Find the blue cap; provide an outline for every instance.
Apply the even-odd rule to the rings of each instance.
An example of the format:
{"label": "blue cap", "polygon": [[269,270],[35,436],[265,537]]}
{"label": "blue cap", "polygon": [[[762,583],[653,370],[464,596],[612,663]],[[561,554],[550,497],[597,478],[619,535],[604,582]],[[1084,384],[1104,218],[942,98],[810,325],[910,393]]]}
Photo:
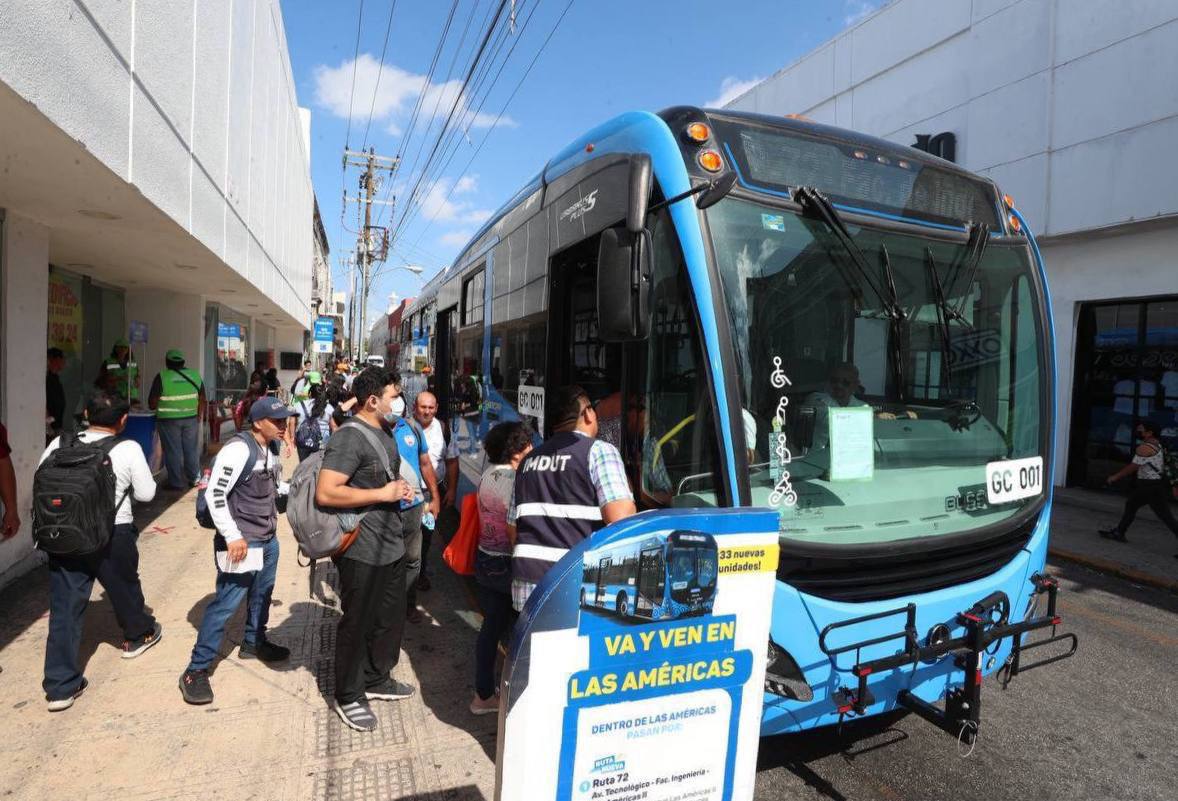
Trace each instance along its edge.
{"label": "blue cap", "polygon": [[264,419],[286,419],[294,413],[276,397],[268,396],[257,399],[250,407],[249,416],[250,421],[254,422]]}

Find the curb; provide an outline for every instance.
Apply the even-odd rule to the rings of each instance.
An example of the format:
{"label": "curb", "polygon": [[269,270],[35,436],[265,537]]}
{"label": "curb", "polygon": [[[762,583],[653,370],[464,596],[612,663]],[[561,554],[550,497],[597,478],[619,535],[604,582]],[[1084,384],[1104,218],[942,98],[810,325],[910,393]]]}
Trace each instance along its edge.
{"label": "curb", "polygon": [[1166,578],[1134,569],[1117,562],[1099,557],[1090,556],[1052,546],[1048,550],[1049,556],[1064,560],[1149,587],[1178,594],[1178,580]]}

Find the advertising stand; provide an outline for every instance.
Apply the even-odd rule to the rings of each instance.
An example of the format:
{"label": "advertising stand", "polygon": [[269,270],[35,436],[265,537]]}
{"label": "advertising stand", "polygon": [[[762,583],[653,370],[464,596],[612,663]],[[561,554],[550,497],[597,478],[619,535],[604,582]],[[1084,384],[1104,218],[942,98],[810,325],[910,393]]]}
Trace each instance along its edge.
{"label": "advertising stand", "polygon": [[496,791],[497,801],[745,801],[753,796],[771,609],[778,555],[778,515],[737,509],[646,513],[596,533],[557,563],[532,593],[514,632],[505,668],[500,717]]}

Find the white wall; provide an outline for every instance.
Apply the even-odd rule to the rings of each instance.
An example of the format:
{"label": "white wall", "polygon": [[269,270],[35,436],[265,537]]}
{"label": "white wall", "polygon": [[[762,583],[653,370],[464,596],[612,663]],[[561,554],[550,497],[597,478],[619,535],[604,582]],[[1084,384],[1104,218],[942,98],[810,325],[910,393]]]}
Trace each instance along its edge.
{"label": "white wall", "polygon": [[794,112],[911,146],[917,133],[955,132],[959,164],[991,176],[1013,198],[1039,236],[1051,236],[1178,213],[1178,159],[1169,157],[1178,127],[1178,5],[1170,0],[1085,0],[1079,3],[1038,0],[897,0],[731,102],[730,108],[777,115]]}
{"label": "white wall", "polygon": [[0,587],[12,576],[21,574],[40,555],[33,550],[30,532],[31,511],[31,479],[45,444],[44,337],[48,322],[48,264],[49,230],[8,211],[0,232],[0,279],[3,283],[0,297],[3,307],[0,311],[4,370],[0,390],[0,408],[9,436],[18,488],[18,499],[22,528],[16,537],[0,542]]}
{"label": "white wall", "polygon": [[1043,247],[1042,254],[1048,265],[1066,265],[1066,279],[1054,280],[1048,272],[1057,343],[1058,417],[1056,444],[1057,467],[1056,482],[1063,484],[1068,451],[1073,387],[1075,338],[1079,317],[1079,304],[1084,301],[1136,298],[1178,292],[1178,228],[1169,227],[1156,230],[1111,236],[1087,237],[1053,243]]}
{"label": "white wall", "polygon": [[312,198],[303,120],[298,109],[278,0],[183,0],[140,2],[121,0],[7,0],[0,25],[0,79],[181,226],[301,324],[309,324]]}
{"label": "white wall", "polygon": [[204,296],[155,290],[138,290],[128,289],[125,294],[126,319],[148,323],[148,344],[137,349],[145,390],[150,388],[150,383],[164,366],[164,355],[170,348],[180,348],[186,357],[186,366],[206,375],[204,363],[204,331],[205,301]]}

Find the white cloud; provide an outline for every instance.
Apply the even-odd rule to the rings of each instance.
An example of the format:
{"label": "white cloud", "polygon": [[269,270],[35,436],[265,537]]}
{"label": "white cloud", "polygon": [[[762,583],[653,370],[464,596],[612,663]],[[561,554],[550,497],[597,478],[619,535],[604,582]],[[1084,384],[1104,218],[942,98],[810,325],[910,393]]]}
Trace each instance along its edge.
{"label": "white cloud", "polygon": [[[322,64],[314,69],[315,97],[318,104],[337,116],[347,119],[350,107],[354,118],[366,119],[371,106],[374,119],[382,119],[409,106],[409,101],[414,100],[425,85],[425,78],[389,64],[381,65],[371,54],[363,53],[354,62],[349,60],[334,68]],[[352,83],[353,66],[355,70],[355,90]],[[375,102],[372,96],[377,91]]]}
{"label": "white cloud", "polygon": [[439,238],[439,243],[445,246],[452,247],[461,247],[467,243],[473,235],[473,231],[457,230],[443,234]]}
{"label": "white cloud", "polygon": [[720,84],[718,96],[702,104],[707,108],[722,108],[748,91],[764,79],[757,77],[746,80],[740,80],[732,75],[723,79]]}
{"label": "white cloud", "polygon": [[[353,120],[366,120],[370,109],[374,120],[381,122],[384,131],[399,136],[421,94],[419,123],[427,123],[436,116],[446,118],[454,107],[456,127],[463,131],[488,127],[495,122],[495,115],[480,111],[476,113],[469,109],[466,97],[458,98],[458,106],[454,106],[461,84],[461,80],[453,80],[440,84],[429,84],[426,77],[387,63],[382,64],[370,54],[364,52],[357,59],[344,61],[337,67],[321,65],[314,68],[315,98],[318,105],[336,116],[347,119],[350,107]],[[497,124],[502,127],[517,127],[517,123],[505,114]]]}
{"label": "white cloud", "polygon": [[477,176],[464,176],[456,182],[446,179],[440,179],[431,185],[421,200],[421,212],[426,221],[450,222],[470,224],[478,224],[489,218],[492,212],[474,207],[472,203],[455,198],[456,195],[468,194],[477,188]]}
{"label": "white cloud", "polygon": [[849,28],[861,21],[871,14],[879,7],[880,3],[867,0],[845,0],[844,5],[844,25]]}

